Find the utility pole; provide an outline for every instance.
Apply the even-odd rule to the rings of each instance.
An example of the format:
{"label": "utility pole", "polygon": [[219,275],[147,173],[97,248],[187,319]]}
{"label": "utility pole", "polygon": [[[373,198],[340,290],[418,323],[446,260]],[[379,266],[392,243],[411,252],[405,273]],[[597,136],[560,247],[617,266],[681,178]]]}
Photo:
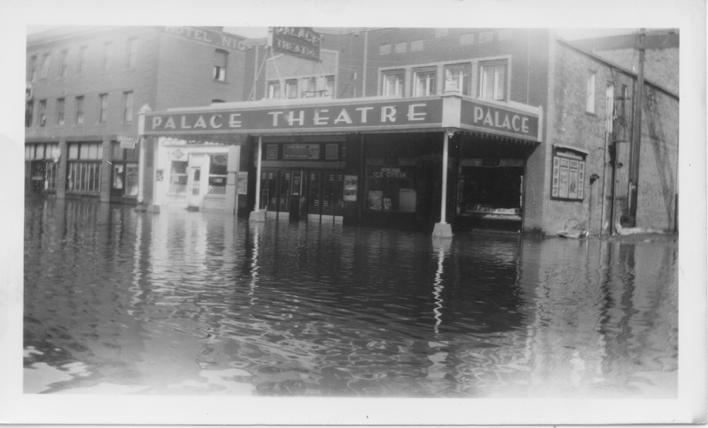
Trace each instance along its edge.
{"label": "utility pole", "polygon": [[629,203],[630,215],[632,226],[637,226],[636,220],[637,216],[640,159],[642,108],[643,103],[644,83],[645,41],[646,31],[642,28],[639,32],[637,42],[637,49],[639,53],[638,60],[637,80],[633,96],[632,140],[630,155],[629,188],[629,195],[630,199]]}

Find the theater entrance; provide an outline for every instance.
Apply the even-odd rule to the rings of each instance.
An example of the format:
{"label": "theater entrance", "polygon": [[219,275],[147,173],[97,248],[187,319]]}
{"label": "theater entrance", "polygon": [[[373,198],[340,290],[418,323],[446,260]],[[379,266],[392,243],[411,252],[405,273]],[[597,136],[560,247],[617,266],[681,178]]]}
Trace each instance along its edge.
{"label": "theater entrance", "polygon": [[320,222],[340,222],[343,214],[343,173],[339,171],[295,168],[289,169],[263,169],[261,176],[261,209],[265,209],[268,216],[293,221],[306,220]]}

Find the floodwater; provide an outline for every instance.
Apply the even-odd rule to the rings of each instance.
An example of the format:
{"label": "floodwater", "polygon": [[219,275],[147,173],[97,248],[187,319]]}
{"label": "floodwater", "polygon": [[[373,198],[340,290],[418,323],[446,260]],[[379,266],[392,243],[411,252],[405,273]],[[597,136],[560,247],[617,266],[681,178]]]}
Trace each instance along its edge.
{"label": "floodwater", "polygon": [[677,247],[675,238],[660,237],[625,240],[534,239],[512,234],[464,231],[447,244],[437,243],[426,233],[309,223],[268,222],[258,227],[222,213],[185,212],[139,213],[128,207],[93,202],[31,199],[26,202],[24,290],[24,385],[26,393],[223,394],[317,396],[536,397],[674,397],[677,383]]}

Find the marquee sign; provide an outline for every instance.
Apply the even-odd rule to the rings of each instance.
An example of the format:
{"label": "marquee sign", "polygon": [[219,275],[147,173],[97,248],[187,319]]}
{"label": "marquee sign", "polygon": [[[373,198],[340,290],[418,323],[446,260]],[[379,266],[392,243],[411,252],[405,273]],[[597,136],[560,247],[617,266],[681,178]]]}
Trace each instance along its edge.
{"label": "marquee sign", "polygon": [[539,115],[527,113],[500,105],[494,105],[466,99],[461,103],[461,127],[469,129],[483,131],[490,131],[495,134],[500,134],[506,136],[537,141],[539,134]]}
{"label": "marquee sign", "polygon": [[321,38],[320,34],[307,27],[272,27],[272,48],[274,52],[297,56],[309,60],[320,61],[320,46]]}
{"label": "marquee sign", "polygon": [[440,126],[442,114],[442,99],[394,100],[324,105],[281,108],[267,108],[237,109],[221,111],[147,113],[143,134],[150,135],[221,133],[261,133],[329,131],[334,132],[341,131],[390,130],[398,128],[431,127]]}

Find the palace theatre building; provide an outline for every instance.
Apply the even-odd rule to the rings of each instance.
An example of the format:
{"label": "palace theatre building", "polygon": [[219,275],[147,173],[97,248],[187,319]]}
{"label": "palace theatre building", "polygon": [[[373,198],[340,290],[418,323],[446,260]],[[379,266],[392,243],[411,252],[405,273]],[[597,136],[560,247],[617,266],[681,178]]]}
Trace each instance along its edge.
{"label": "palace theatre building", "polygon": [[280,220],[325,222],[432,230],[438,222],[454,226],[494,225],[520,230],[524,211],[526,162],[541,140],[542,109],[512,102],[496,102],[468,97],[458,94],[403,98],[375,97],[340,99],[278,99],[253,102],[220,103],[205,107],[145,113],[140,120],[147,160],[141,197],[144,203],[165,207],[200,209],[218,209]]}

